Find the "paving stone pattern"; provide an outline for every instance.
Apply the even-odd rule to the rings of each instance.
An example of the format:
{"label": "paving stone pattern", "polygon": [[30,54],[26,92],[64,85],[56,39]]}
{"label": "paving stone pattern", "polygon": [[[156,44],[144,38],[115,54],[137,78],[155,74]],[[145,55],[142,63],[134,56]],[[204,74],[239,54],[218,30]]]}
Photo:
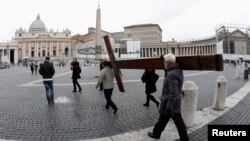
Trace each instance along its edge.
{"label": "paving stone pattern", "polygon": [[[7,70],[0,70],[0,138],[4,139],[19,140],[45,140],[78,140],[104,137],[142,129],[153,126],[157,120],[159,115],[155,104],[151,102],[148,108],[143,106],[146,98],[145,91],[145,87],[143,83],[139,81],[143,71],[141,70],[122,70],[123,76],[123,80],[139,80],[134,82],[125,83],[126,93],[120,93],[115,85],[113,95],[113,99],[119,109],[115,116],[112,109],[105,109],[105,99],[102,91],[96,90],[93,84],[82,85],[83,89],[82,93],[71,93],[73,85],[55,86],[55,98],[66,97],[71,101],[64,103],[57,103],[53,106],[48,106],[45,97],[45,90],[43,86],[39,86],[42,82],[35,84],[35,86],[21,87],[20,85],[36,80],[41,79],[41,76],[30,73],[29,68],[19,67],[13,67]],[[198,107],[199,110],[211,105],[213,99],[215,84],[215,80],[221,75],[226,76],[229,81],[228,96],[236,91],[244,85],[246,81],[242,79],[233,79],[235,71],[232,65],[227,65],[225,71],[221,72],[212,72],[204,74],[185,77],[185,80],[193,80],[199,88]],[[94,77],[98,75],[99,70],[98,66],[82,70],[82,78],[79,82],[83,83],[96,82]],[[65,75],[54,79],[54,84],[72,84],[71,73]],[[161,93],[163,79],[160,79],[157,83],[157,92],[153,94],[158,100]],[[64,68],[56,68],[56,74],[64,73],[71,70]],[[185,71],[185,75],[199,73],[199,71]],[[156,72],[162,77],[164,72],[160,70]]]}

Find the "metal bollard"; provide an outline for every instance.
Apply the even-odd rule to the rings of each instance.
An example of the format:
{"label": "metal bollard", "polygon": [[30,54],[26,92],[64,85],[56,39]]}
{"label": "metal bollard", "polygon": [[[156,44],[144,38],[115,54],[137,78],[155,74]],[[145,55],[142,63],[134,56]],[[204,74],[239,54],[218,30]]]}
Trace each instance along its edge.
{"label": "metal bollard", "polygon": [[215,92],[214,99],[213,103],[212,108],[216,110],[224,110],[225,105],[225,101],[227,92],[227,82],[228,82],[226,78],[223,76],[219,76],[217,80],[216,79],[217,84],[216,82],[216,87]]}
{"label": "metal bollard", "polygon": [[184,81],[182,92],[182,97],[181,112],[184,122],[187,128],[189,128],[193,126],[194,124],[195,115],[197,107],[198,91],[198,89],[196,85],[193,81],[186,81],[185,83]]}

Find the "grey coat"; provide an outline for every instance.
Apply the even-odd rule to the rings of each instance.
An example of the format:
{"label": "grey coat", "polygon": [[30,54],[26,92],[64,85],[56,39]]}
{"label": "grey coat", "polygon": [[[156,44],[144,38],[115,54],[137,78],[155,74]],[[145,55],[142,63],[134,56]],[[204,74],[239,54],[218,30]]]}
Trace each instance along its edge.
{"label": "grey coat", "polygon": [[161,102],[160,106],[159,113],[165,115],[169,114],[173,115],[181,112],[181,93],[183,82],[184,77],[183,75],[183,71],[182,71],[177,63],[174,63],[167,71],[167,73],[165,77],[163,87],[162,94],[160,97]]}
{"label": "grey coat", "polygon": [[103,68],[105,69],[102,69],[98,77],[98,82],[97,80],[96,88],[98,88],[102,82],[103,84],[103,88],[106,89],[112,89],[114,86],[114,73],[112,69],[110,67],[106,66],[106,67]]}

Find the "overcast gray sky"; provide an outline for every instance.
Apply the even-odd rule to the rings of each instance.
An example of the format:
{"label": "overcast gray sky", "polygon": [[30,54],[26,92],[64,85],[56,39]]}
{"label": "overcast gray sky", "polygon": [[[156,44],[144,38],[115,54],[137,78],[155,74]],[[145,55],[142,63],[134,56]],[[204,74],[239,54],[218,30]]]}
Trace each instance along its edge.
{"label": "overcast gray sky", "polygon": [[[250,25],[250,0],[100,0],[100,4],[102,12],[102,30],[113,32],[123,31],[123,27],[129,25],[147,23],[154,23],[159,24],[163,31],[163,40],[166,41],[174,38],[177,40],[186,40],[214,35],[215,33],[215,26],[222,23],[232,23],[237,24]],[[0,42],[10,40],[14,35],[15,31],[21,27],[28,30],[30,25],[35,19],[38,13],[48,29],[52,29],[61,31],[67,28],[71,30],[72,34],[86,34],[88,27],[95,27],[96,11],[98,3],[98,0],[6,0],[1,1],[0,16]]]}

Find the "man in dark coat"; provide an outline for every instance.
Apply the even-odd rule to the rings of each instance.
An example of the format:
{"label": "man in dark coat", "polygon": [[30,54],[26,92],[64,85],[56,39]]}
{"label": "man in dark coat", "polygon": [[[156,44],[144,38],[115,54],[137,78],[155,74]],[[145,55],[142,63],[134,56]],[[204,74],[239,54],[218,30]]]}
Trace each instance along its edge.
{"label": "man in dark coat", "polygon": [[156,86],[156,81],[157,81],[159,77],[160,76],[156,74],[155,71],[156,70],[152,70],[146,69],[141,78],[142,82],[145,83],[145,88],[146,88],[145,92],[147,96],[146,99],[146,103],[144,104],[143,105],[147,107],[149,106],[149,103],[151,99],[154,103],[155,101],[155,103],[158,109],[159,103],[151,94],[157,91]]}
{"label": "man in dark coat", "polygon": [[161,102],[159,111],[160,115],[160,116],[158,121],[154,127],[153,132],[148,132],[148,136],[152,138],[159,139],[163,130],[164,130],[170,118],[172,118],[178,130],[179,135],[181,141],[188,141],[189,139],[187,133],[186,127],[182,118],[181,113],[181,93],[184,76],[183,77],[183,72],[180,68],[176,62],[176,57],[172,54],[168,54],[164,56],[164,65],[167,70],[167,72],[164,81],[162,93],[161,98],[160,96]]}
{"label": "man in dark coat", "polygon": [[50,62],[50,58],[46,56],[45,61],[42,65],[41,63],[40,66],[39,72],[42,76],[43,78],[44,87],[45,85],[46,94],[48,102],[49,105],[54,104],[54,97],[53,84],[53,80],[52,78],[55,72],[53,64]]}
{"label": "man in dark coat", "polygon": [[77,62],[77,58],[73,58],[73,60],[71,64],[72,75],[73,85],[74,88],[72,92],[76,92],[76,84],[78,86],[79,90],[80,93],[81,91],[82,90],[80,85],[77,80],[78,79],[82,78],[80,77],[81,69],[79,65],[79,62]]}

